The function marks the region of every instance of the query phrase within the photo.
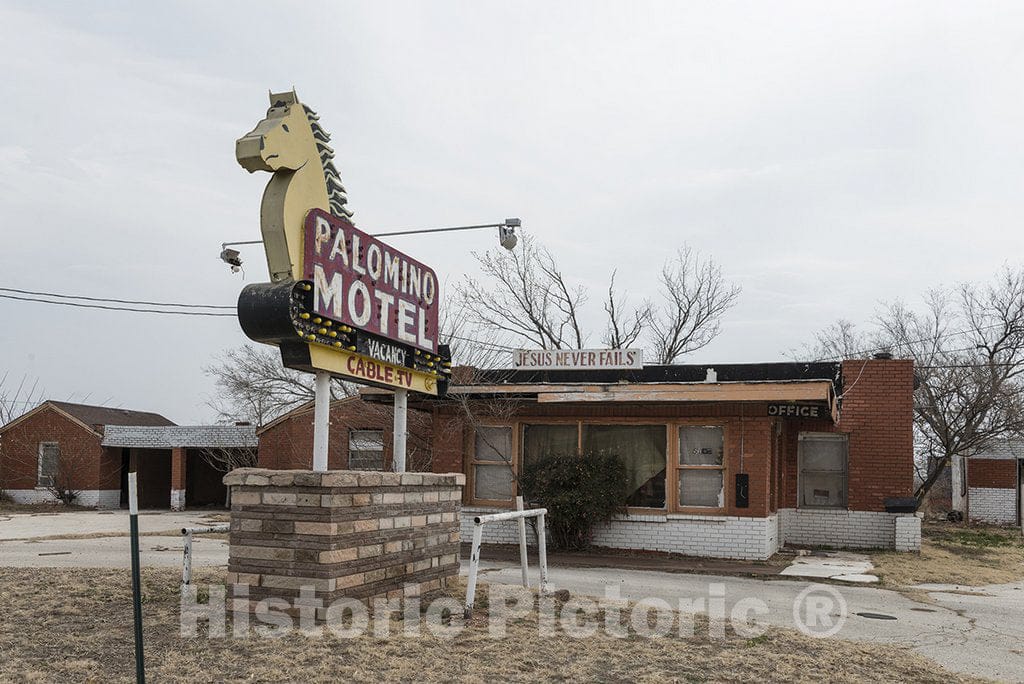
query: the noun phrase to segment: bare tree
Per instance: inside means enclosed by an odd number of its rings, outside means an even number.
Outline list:
[[[39,385],[38,378],[31,380],[25,375],[15,384],[9,377],[9,372],[4,372],[0,379],[0,426],[5,425],[32,409],[42,402],[44,394]]]
[[[964,459],[990,448],[1000,440],[1024,436],[1024,271],[1005,268],[986,285],[964,284],[952,289],[937,288],[926,292],[921,310],[913,310],[900,301],[888,304],[875,318],[876,331],[868,335],[856,333],[852,324],[841,320],[818,334],[816,344],[810,347],[816,358],[850,358],[884,350],[914,361],[916,385],[914,400],[915,463],[921,483],[915,493],[920,503],[954,459]]]
[[[473,254],[490,283],[484,283],[468,275],[458,287],[462,304],[474,322],[489,331],[507,335],[543,349],[582,348],[586,339],[579,319],[580,309],[587,299],[582,286],[570,287],[549,251],[527,235],[522,238],[521,247],[515,250],[501,250]]]
[[[719,333],[721,316],[735,304],[742,289],[728,283],[722,276],[720,267],[711,259],[702,257],[689,247],[684,246],[678,250],[675,257],[664,264],[660,275],[661,303],[653,307],[650,322],[650,340],[657,363],[671,364],[681,356],[707,346]]]
[[[314,374],[285,368],[277,350],[268,346],[246,344],[240,347],[225,351],[204,368],[204,372],[215,379],[217,396],[207,404],[217,412],[220,420],[230,422],[245,420],[259,427],[314,398]],[[352,394],[351,386],[335,379],[331,385],[332,400]]]
[[[618,271],[613,271],[608,290],[608,295],[603,307],[607,317],[607,327],[602,342],[609,347],[615,349],[625,349],[633,345],[640,337],[649,323],[652,315],[652,306],[649,300],[645,300],[641,306],[627,313],[625,301],[626,295],[617,296],[615,290],[615,279]]]
[[[915,493],[920,502],[954,458],[964,459],[990,448],[1000,440],[1020,437],[1024,432],[1024,318],[1024,272],[1004,268],[991,283],[981,286],[966,283],[955,290],[936,289],[927,293],[923,313],[911,312],[901,303],[892,304],[879,318],[880,327],[897,355],[914,359],[918,383],[915,395],[915,423],[919,452],[928,456],[933,467]]]
[[[865,333],[857,329],[855,324],[845,319],[839,319],[815,334],[813,343],[804,345],[800,350],[792,349],[788,355],[795,360],[812,362],[858,358],[889,348],[891,344],[884,341],[876,334]]]

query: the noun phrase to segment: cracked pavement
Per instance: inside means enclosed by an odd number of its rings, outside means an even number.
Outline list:
[[[1024,681],[1024,582],[1012,584],[981,587],[929,586],[927,593],[932,602],[919,602],[901,592],[869,586],[819,585],[838,592],[847,605],[846,620],[834,638],[904,645],[953,671],[1005,681]],[[714,584],[724,588],[725,615],[730,615],[736,602],[747,598],[760,599],[768,609],[767,614],[754,616],[759,624],[795,629],[794,604],[801,593],[816,583],[812,581],[684,574],[604,568],[571,568],[549,567],[549,583],[557,590],[565,589],[575,596],[605,597],[606,587],[617,587],[622,599],[660,598],[677,607],[679,598],[693,600],[711,597]],[[481,559],[481,582],[516,585],[522,580],[519,565],[505,562],[491,562]],[[530,583],[536,588],[539,578],[537,567],[530,566]],[[896,619],[873,619],[857,613],[881,614]]]

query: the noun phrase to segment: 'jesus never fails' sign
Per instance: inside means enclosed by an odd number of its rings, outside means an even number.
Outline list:
[[[438,279],[432,269],[354,227],[351,223],[315,208],[307,215],[304,236],[304,277],[313,283],[313,308],[319,314],[381,337],[431,353],[437,353],[438,335]]]

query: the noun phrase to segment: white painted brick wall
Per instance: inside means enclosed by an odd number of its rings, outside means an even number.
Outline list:
[[[971,487],[968,492],[970,517],[975,520],[997,524],[1015,524],[1017,517],[1017,492],[1011,488],[979,488]]]
[[[896,551],[905,552],[919,552],[921,547],[921,519],[916,515],[904,515],[895,518],[895,542],[894,547]]]
[[[186,489],[176,490],[172,489],[170,492],[170,509],[173,511],[181,511],[185,510],[186,504]]]
[[[917,517],[912,514],[904,514],[868,511],[830,510],[822,509],[780,509],[783,544],[815,546],[826,546],[836,548],[896,548],[896,520],[901,517]]]
[[[671,514],[667,515],[639,515],[619,516],[609,523],[595,529],[593,545],[613,548],[661,551],[695,556],[733,559],[764,560],[776,552],[779,546],[779,530],[777,517],[759,518]],[[515,520],[485,524],[482,538],[485,543],[518,544],[518,529]],[[463,508],[461,520],[461,537],[464,542],[472,541],[474,515],[493,512],[498,509]],[[531,546],[535,543],[532,530],[528,527],[528,542]]]
[[[86,490],[80,492],[74,503],[79,506],[103,509],[116,509],[120,507],[120,490]],[[7,494],[15,503],[24,504],[57,503],[57,499],[48,491],[43,489],[22,490],[6,490]]]

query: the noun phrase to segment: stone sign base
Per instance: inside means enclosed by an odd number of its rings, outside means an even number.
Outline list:
[[[327,606],[339,598],[354,598],[369,604],[374,597],[420,596],[441,590],[459,571],[459,513],[464,474],[398,473],[339,471],[276,470],[244,468],[229,472],[223,480],[231,489],[231,515],[228,584],[233,586],[234,609],[252,611],[263,598],[282,598],[294,607],[301,588],[307,587],[304,599],[314,599],[316,606]],[[325,608],[317,607],[317,620],[325,618]]]

